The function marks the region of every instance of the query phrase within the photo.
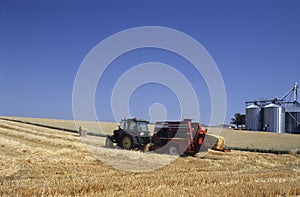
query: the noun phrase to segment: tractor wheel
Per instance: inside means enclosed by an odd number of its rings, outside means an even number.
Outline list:
[[[167,154],[172,155],[179,155],[180,153],[179,154],[178,146],[176,144],[172,143],[168,145],[167,148]]]
[[[108,148],[113,148],[113,143],[109,137],[107,137],[105,143],[105,147]]]
[[[134,148],[134,141],[133,136],[129,135],[125,135],[122,140],[122,147],[127,150],[129,150]]]

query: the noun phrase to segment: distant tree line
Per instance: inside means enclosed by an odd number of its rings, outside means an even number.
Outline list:
[[[235,113],[233,118],[231,119],[231,123],[236,125],[237,129],[239,125],[245,125],[245,115],[240,113]]]

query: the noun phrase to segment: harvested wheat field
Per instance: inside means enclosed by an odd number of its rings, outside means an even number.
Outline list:
[[[277,154],[234,151],[227,153],[211,151],[202,160],[198,156],[194,157],[178,158],[173,156],[103,148],[103,138],[93,137],[88,137],[82,140],[77,134],[68,132],[4,120],[0,120],[0,148],[1,152],[0,171],[0,196],[113,196],[236,196],[295,196],[300,195],[300,157],[296,154]],[[130,163],[134,161],[141,167],[136,172],[126,171],[132,167]],[[92,150],[100,155],[104,161],[100,161],[88,150]],[[151,165],[166,165],[154,170],[147,171]],[[115,163],[115,161],[120,161],[116,169],[111,166],[109,162]],[[118,169],[124,165],[124,170]]]

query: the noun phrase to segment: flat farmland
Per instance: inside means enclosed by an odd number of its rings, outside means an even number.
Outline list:
[[[300,153],[300,135],[296,134],[292,134],[282,133],[281,134],[268,132],[248,131],[243,130],[223,129],[218,133],[225,138],[225,142],[227,146],[233,149],[240,150],[245,150],[257,152],[261,152],[282,153]],[[209,128],[210,133],[217,133],[214,128]]]
[[[202,160],[198,155],[194,157],[178,158],[173,156],[103,148],[103,138],[94,137],[88,144],[84,144],[78,134],[21,123],[4,120],[0,120],[0,149],[1,153],[0,168],[0,196],[124,196],[277,196],[293,196],[300,195],[300,156],[294,153],[281,155],[266,153],[259,153],[234,150],[228,153],[210,151]],[[88,146],[95,148],[108,159],[117,157],[123,160],[134,158],[139,165],[146,166],[152,162],[168,164],[163,167],[151,171],[137,172],[116,169],[106,163],[99,160],[89,151]],[[221,135],[225,137],[227,143],[235,143],[227,139],[232,133],[226,133],[222,131]],[[62,120],[59,124],[65,124],[70,126],[70,122]],[[237,138],[243,140],[248,137]],[[299,148],[299,143],[294,147]],[[122,165],[128,165],[125,161]],[[51,122],[56,120],[47,120]]]

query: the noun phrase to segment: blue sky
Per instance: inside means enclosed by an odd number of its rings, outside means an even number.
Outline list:
[[[244,113],[245,101],[258,99],[263,97],[271,99],[282,95],[293,86],[295,81],[300,82],[300,1],[294,0],[211,1],[72,1],[0,0],[0,115],[72,119],[72,98],[73,84],[78,70],[85,56],[101,41],[117,32],[131,28],[143,26],[162,26],[176,29],[189,35],[202,44],[210,54],[216,63],[222,75],[226,90],[227,100],[227,113],[225,122],[229,122],[235,112]],[[156,49],[141,49],[124,54],[115,60],[107,69],[98,85],[95,97],[96,101],[95,105],[99,119],[103,121],[112,121],[113,117],[110,108],[110,97],[113,85],[121,74],[135,65],[150,61],[162,62],[173,66],[188,77],[191,83],[196,90],[200,105],[200,120],[205,123],[209,121],[210,113],[210,96],[206,85],[201,75],[195,73],[195,69],[185,60],[170,52]],[[180,119],[180,111],[177,98],[169,89],[158,84],[148,84],[137,89],[132,96],[130,102],[130,110],[133,116],[149,119],[148,109],[150,105],[157,102],[164,105],[168,113],[167,119]]]

